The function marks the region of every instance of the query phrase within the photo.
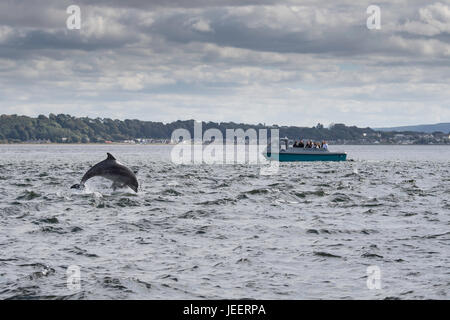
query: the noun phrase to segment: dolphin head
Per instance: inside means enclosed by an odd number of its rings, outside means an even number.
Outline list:
[[[136,178],[134,178],[129,185],[130,188],[137,193],[138,191],[138,182]]]
[[[130,174],[129,179],[127,183],[127,184],[131,189],[137,193],[138,191],[138,186],[139,186],[136,175],[137,171],[131,171],[134,173]]]

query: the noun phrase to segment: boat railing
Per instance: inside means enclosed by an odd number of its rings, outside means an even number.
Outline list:
[[[279,152],[295,151],[310,152],[330,152],[330,150],[329,149],[319,148],[315,148],[299,147],[294,147],[293,145],[293,141],[288,139],[289,138],[282,138],[280,139],[279,148]],[[267,150],[271,150],[271,145],[270,141],[267,145],[266,151]]]

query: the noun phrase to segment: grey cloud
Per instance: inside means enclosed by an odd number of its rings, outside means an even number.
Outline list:
[[[69,50],[86,50],[88,51],[98,49],[108,49],[121,47],[128,43],[136,41],[136,38],[124,38],[104,37],[97,39],[85,37],[76,31],[63,31],[51,32],[39,30],[28,31],[24,36],[15,37],[3,44],[6,48],[13,47],[19,50],[44,49]]]
[[[191,28],[187,28],[188,24],[186,19],[181,16],[175,16],[166,20],[156,22],[150,31],[161,35],[170,41],[182,43],[196,42],[214,43],[221,46],[228,46],[249,49],[257,51],[261,51],[285,53],[324,53],[347,54],[359,54],[373,51],[377,46],[371,45],[381,38],[375,34],[371,39],[366,39],[371,36],[367,29],[361,26],[357,26],[350,28],[346,28],[346,32],[331,30],[322,37],[318,38],[312,38],[308,31],[298,32],[292,32],[288,30],[274,30],[262,27],[258,29],[249,28],[246,24],[240,21],[224,21],[218,22],[214,21],[211,25],[213,32],[200,32]]]
[[[116,0],[101,0],[96,2],[97,5],[102,5],[106,6],[144,9],[161,8],[201,8],[214,7],[233,6],[264,5],[270,5],[276,3],[291,2],[280,0],[281,1],[269,0],[188,0],[190,1],[182,0],[148,0],[150,1],[142,0],[130,0],[126,1]],[[81,0],[81,3],[89,4],[93,1],[85,0]]]
[[[291,25],[284,29],[274,29],[269,26],[262,24],[257,28],[251,26],[247,20],[248,16],[227,15],[224,9],[205,10],[201,15],[194,16],[196,20],[188,13],[177,13],[167,16],[159,17],[147,31],[152,34],[156,34],[173,43],[185,44],[192,42],[213,43],[219,45],[261,51],[285,53],[330,54],[339,56],[346,55],[369,55],[378,54],[387,55],[416,56],[421,53],[416,47],[408,48],[399,44],[390,37],[395,36],[406,40],[424,39],[423,35],[407,33],[402,28],[398,31],[373,31],[367,30],[365,16],[361,14],[361,19],[354,23],[336,27],[323,24],[316,24],[304,30],[296,30],[295,25]],[[211,31],[203,32],[194,28],[192,22],[200,19],[208,21]],[[429,36],[425,39],[435,39],[448,44],[448,35],[439,34],[435,36]],[[237,7],[234,11],[240,11]]]

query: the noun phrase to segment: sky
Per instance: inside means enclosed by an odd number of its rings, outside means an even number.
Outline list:
[[[169,122],[177,120],[230,121],[254,124],[259,123],[304,126],[338,123],[363,127],[382,127],[428,123],[450,122],[450,0],[433,1],[427,0],[380,0],[376,2],[361,0],[307,0],[303,1],[255,0],[126,0],[93,1],[89,0],[43,0],[39,1],[1,0],[0,5],[0,114],[16,114],[33,116],[64,113],[76,116],[101,117]],[[80,29],[69,29],[66,22],[72,16],[66,10],[72,4],[80,7]],[[378,29],[368,28],[367,19],[373,25],[373,12],[366,13],[371,4],[380,8],[380,24]]]

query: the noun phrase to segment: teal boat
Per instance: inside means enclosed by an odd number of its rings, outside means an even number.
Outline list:
[[[321,149],[313,149],[293,147],[293,146],[289,144],[289,140],[285,138],[280,140],[280,144],[278,153],[267,151],[271,149],[269,146],[264,153],[264,156],[269,160],[274,160],[282,162],[309,161],[346,161],[347,153],[343,152],[330,152],[329,150]]]

